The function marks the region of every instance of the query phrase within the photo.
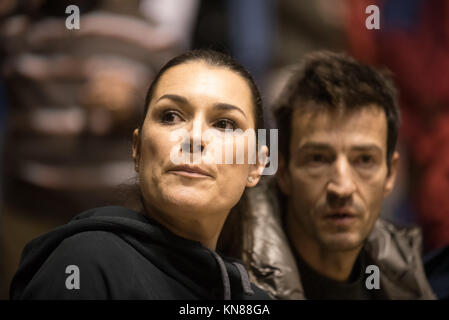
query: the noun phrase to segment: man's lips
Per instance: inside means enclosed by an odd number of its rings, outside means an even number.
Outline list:
[[[325,218],[353,218],[357,217],[357,215],[353,213],[347,212],[330,212],[332,213],[328,213],[323,216]]]
[[[359,219],[360,215],[350,210],[339,210],[337,211],[333,211],[327,212],[322,216],[324,220],[335,224],[344,224],[342,225],[350,224],[354,222],[358,219]]]
[[[195,165],[179,165],[171,168],[167,171],[170,172],[180,175],[193,178],[213,178],[213,174],[208,170]]]
[[[342,208],[326,210],[323,214],[322,216],[325,218],[330,217],[356,217],[361,216],[352,208],[348,207],[344,207]]]

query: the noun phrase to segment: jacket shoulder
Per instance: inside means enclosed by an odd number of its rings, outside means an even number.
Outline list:
[[[434,299],[435,296],[431,289],[425,274],[422,258],[422,237],[420,228],[415,226],[409,227],[399,227],[390,222],[383,219],[378,219],[372,231],[367,240],[365,247],[370,256],[381,269],[384,276],[384,285],[389,287],[388,294],[394,299]]]
[[[23,299],[110,299],[111,279],[119,279],[125,276],[126,272],[133,268],[128,263],[132,251],[122,239],[113,233],[105,231],[86,231],[74,235],[63,240],[45,261],[27,286],[22,296]]]

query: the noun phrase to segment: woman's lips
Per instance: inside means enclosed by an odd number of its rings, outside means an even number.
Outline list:
[[[211,178],[210,176],[202,174],[196,172],[192,172],[180,170],[170,170],[171,173],[182,176],[193,178]]]
[[[176,166],[167,171],[182,176],[192,178],[213,178],[212,174],[210,174],[208,170],[202,168],[197,166],[185,165],[179,165],[181,166]]]

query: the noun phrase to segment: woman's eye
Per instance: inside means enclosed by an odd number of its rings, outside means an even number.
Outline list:
[[[176,123],[182,121],[182,118],[177,112],[173,111],[167,111],[162,114],[161,121],[164,123],[173,124],[171,123]]]
[[[227,119],[223,119],[216,121],[214,124],[215,127],[220,129],[225,130],[229,129],[234,130],[236,129],[236,125],[234,121]]]

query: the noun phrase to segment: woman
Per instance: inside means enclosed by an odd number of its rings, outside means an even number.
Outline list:
[[[188,52],[171,60],[161,69],[148,90],[143,121],[133,136],[133,157],[138,175],[143,211],[138,212],[122,207],[107,207],[94,209],[78,215],[69,223],[31,242],[24,250],[18,272],[11,283],[11,298],[16,299],[267,299],[267,295],[249,282],[247,274],[242,265],[235,260],[222,257],[215,251],[221,230],[230,211],[237,204],[246,188],[256,186],[264,167],[263,161],[238,163],[235,152],[231,164],[223,161],[224,153],[215,152],[237,149],[237,141],[247,129],[262,128],[262,109],[259,93],[249,73],[228,56],[214,51],[200,50]],[[245,154],[252,153],[250,140],[246,139],[243,145]],[[260,155],[267,154],[267,147],[259,148]],[[233,130],[234,134],[230,136],[226,130]]]

